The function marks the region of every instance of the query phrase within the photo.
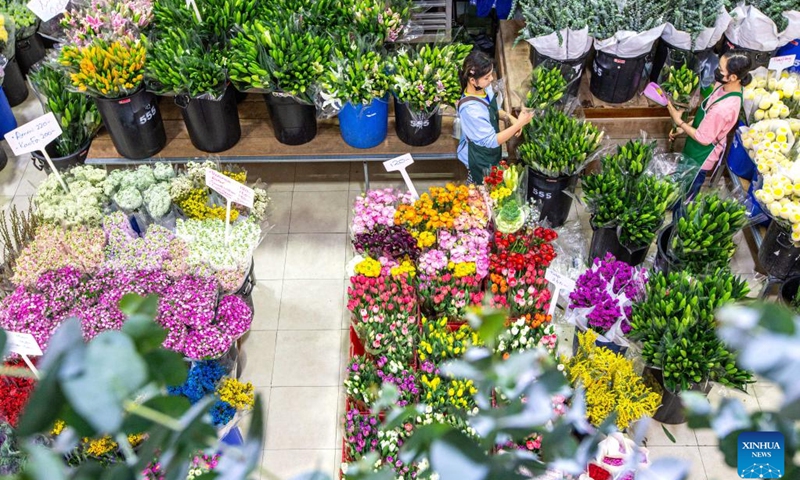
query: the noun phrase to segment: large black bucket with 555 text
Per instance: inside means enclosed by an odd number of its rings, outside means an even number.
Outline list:
[[[314,139],[317,133],[316,106],[302,103],[289,96],[281,96],[271,93],[265,95],[265,99],[276,138],[280,143],[288,145],[299,145],[307,143]]]
[[[581,84],[581,80],[585,71],[585,63],[591,49],[576,59],[564,60],[557,60],[542,54],[532,47],[530,49],[530,59],[534,68],[540,65],[546,69],[558,68],[563,77],[569,86],[567,90],[567,95],[573,97],[577,96]]]
[[[239,140],[241,136],[241,129],[235,92],[230,84],[219,100],[195,98],[189,98],[185,96],[179,96],[175,98],[175,102],[181,109],[181,113],[193,146],[199,150],[212,153],[225,151],[233,147]]]
[[[395,128],[398,138],[404,143],[411,146],[426,146],[434,143],[441,136],[442,122],[438,109],[431,115],[422,112],[418,114],[413,114],[407,103],[400,103],[395,97],[394,101],[395,115]]]
[[[587,263],[591,265],[595,258],[603,259],[609,253],[614,256],[616,260],[621,261],[631,266],[637,266],[643,263],[649,250],[650,245],[639,248],[635,250],[631,250],[620,243],[617,227],[594,228],[590,248],[589,258]]]
[[[792,308],[794,306],[795,300],[797,297],[798,290],[800,289],[800,276],[793,276],[788,279],[781,285],[780,294],[782,302],[788,307]]]
[[[88,142],[76,151],[67,156],[59,157],[56,150],[56,142],[51,142],[45,149],[56,169],[60,171],[67,171],[73,167],[84,164],[88,154],[91,144],[91,139]],[[38,150],[31,153],[33,166],[40,171],[44,171],[47,167],[47,162],[43,155]]]
[[[19,105],[27,99],[28,95],[28,88],[18,63],[16,57],[9,59],[4,71],[4,78],[2,86],[7,98],[9,105],[12,107]]]
[[[593,63],[590,84],[590,90],[593,95],[604,102],[613,103],[623,103],[632,99],[637,93],[645,72],[645,68],[651,57],[651,52],[632,58],[626,58],[618,57],[602,51],[597,51]]]
[[[147,159],[160,152],[166,144],[166,136],[162,119],[155,95],[142,89],[129,96],[115,99],[95,98],[99,113],[116,149],[120,155],[130,159]]]
[[[540,220],[547,219],[553,228],[561,226],[567,221],[574,198],[565,192],[574,192],[578,178],[578,174],[567,176],[555,177],[547,177],[529,167],[528,184],[528,198],[533,200],[540,204],[541,208]]]
[[[769,276],[776,278],[786,278],[792,275],[800,274],[800,248],[796,247],[792,241],[789,230],[781,226],[777,221],[773,221],[768,228],[760,247],[758,251],[758,259],[759,263]]]

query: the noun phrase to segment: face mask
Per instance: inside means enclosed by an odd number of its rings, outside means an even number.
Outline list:
[[[724,79],[725,77],[721,72],[719,68],[717,68],[714,73],[715,79],[718,83],[725,84],[729,83],[729,81]]]

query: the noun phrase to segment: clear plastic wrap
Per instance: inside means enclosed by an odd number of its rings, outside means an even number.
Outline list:
[[[98,38],[87,46],[65,45],[61,50],[59,61],[72,78],[72,87],[74,91],[101,98],[120,98],[134,94],[142,88],[146,53],[145,44],[141,41],[124,39],[109,41]]]
[[[484,171],[484,181],[485,201],[496,230],[506,234],[515,233],[524,227],[531,213],[530,208],[527,204],[527,177],[528,169],[520,165],[509,165],[504,161],[498,165]]]
[[[61,25],[68,44],[80,47],[87,46],[97,39],[112,42],[118,40],[137,40],[144,29],[149,25],[152,18],[152,2],[148,1],[130,2],[122,2],[115,0],[93,0],[89,1],[72,1],[73,8],[69,9],[64,15],[61,21]]]
[[[8,59],[14,58],[16,45],[15,38],[16,32],[13,19],[8,15],[0,12],[0,21],[2,22],[0,25],[0,53]]]

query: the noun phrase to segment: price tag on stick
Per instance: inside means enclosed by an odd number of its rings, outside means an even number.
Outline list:
[[[230,215],[231,203],[234,202],[252,209],[254,204],[255,194],[254,190],[232,179],[213,169],[209,168],[206,171],[206,185],[227,199],[226,214],[226,222],[225,241],[227,245],[229,240],[230,224]]]
[[[781,76],[781,72],[786,69],[793,66],[796,58],[796,54],[786,55],[771,58],[767,69],[776,72],[776,79],[779,80]]]
[[[41,356],[43,353],[35,339],[31,334],[7,331],[6,330],[8,347],[10,352],[18,354],[22,357],[26,364],[38,379],[39,377],[39,372],[33,365],[29,358],[29,355],[36,356]]]
[[[32,0],[27,3],[27,7],[38,17],[44,22],[47,22],[66,10],[69,0]]]
[[[39,150],[45,158],[51,170],[58,180],[66,192],[69,192],[68,188],[60,174],[56,169],[51,159],[46,151],[46,146],[62,134],[61,128],[53,113],[50,112],[9,132],[4,136],[12,150],[14,155],[18,156]]]
[[[553,315],[558,302],[561,291],[563,290],[568,294],[572,292],[575,288],[575,281],[553,270],[549,269],[545,271],[545,279],[553,284],[555,288],[551,301],[548,313],[549,315]]]
[[[387,172],[399,171],[401,174],[409,190],[415,199],[420,198],[406,170],[407,167],[414,163],[414,161],[410,153],[408,153],[384,162],[383,164]]]

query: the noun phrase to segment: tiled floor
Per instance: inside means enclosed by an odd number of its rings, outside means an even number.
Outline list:
[[[250,179],[260,178],[268,183],[274,203],[273,214],[274,226],[255,253],[255,270],[258,281],[254,296],[256,314],[251,331],[245,339],[243,377],[256,385],[266,407],[266,442],[262,467],[281,479],[316,468],[334,476],[340,461],[341,434],[339,424],[344,405],[342,378],[347,359],[346,263],[351,257],[348,231],[350,206],[364,187],[364,172],[360,163],[332,163],[328,164],[297,164],[247,165]],[[670,456],[692,461],[691,480],[725,480],[737,478],[735,470],[726,466],[716,447],[717,441],[711,431],[692,431],[683,426],[668,427],[677,440],[674,444],[663,434],[660,425],[653,424],[646,435],[652,458]],[[0,173],[0,206],[5,209],[10,203],[26,206],[43,175],[25,158],[10,158],[8,167]],[[463,180],[464,170],[455,162],[422,162],[409,168],[418,191],[451,180]],[[709,397],[716,401],[726,395],[741,396],[750,410],[774,408],[780,399],[774,387],[760,382],[747,394],[716,388]],[[734,270],[750,280],[754,292],[759,291],[759,277],[753,273],[753,258],[741,237],[740,248],[733,261]],[[370,175],[372,188],[403,185],[399,175],[383,173],[379,164],[375,164]],[[41,112],[37,104],[30,100],[14,110],[21,122],[34,118]],[[580,222],[584,232],[588,232],[588,218],[576,204],[570,220]],[[568,348],[572,336],[564,335],[562,346]],[[261,478],[276,478],[263,472]]]

